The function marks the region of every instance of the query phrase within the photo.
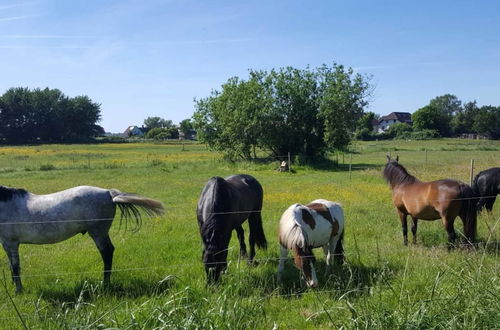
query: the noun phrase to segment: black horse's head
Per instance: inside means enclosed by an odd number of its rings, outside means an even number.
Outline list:
[[[227,248],[219,251],[215,251],[204,249],[203,251],[202,258],[207,276],[207,284],[211,285],[217,283],[220,277],[221,273],[227,269]]]
[[[227,212],[231,207],[227,204],[231,201],[226,181],[222,178],[218,177],[213,177],[208,182],[201,194],[197,212],[200,229],[200,233],[204,247],[202,255],[202,260],[205,266],[205,270],[207,274],[207,280],[208,284],[212,284],[218,281],[220,275],[227,267],[227,250],[232,229],[232,225],[229,218],[231,216]]]

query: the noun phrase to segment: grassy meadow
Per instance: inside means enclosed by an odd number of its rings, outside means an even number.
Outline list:
[[[79,185],[92,185],[140,194],[163,201],[167,210],[163,217],[145,218],[139,231],[126,230],[117,217],[110,232],[115,248],[111,288],[102,288],[102,259],[89,235],[78,235],[61,243],[50,245],[21,245],[20,254],[24,293],[15,296],[6,254],[1,251],[0,328],[112,328],[145,329],[159,328],[296,329],[346,328],[415,329],[430,328],[447,329],[498,328],[500,321],[500,287],[499,238],[500,202],[496,203],[492,215],[482,214],[478,219],[478,238],[481,243],[476,251],[457,249],[449,253],[446,248],[447,235],[439,221],[419,221],[418,244],[404,247],[399,219],[391,202],[391,192],[380,175],[387,151],[399,155],[401,164],[421,180],[453,178],[469,183],[471,158],[476,172],[500,165],[500,141],[444,139],[429,141],[384,141],[358,142],[352,146],[352,173],[348,173],[350,154],[331,156],[332,163],[319,166],[294,166],[295,173],[277,173],[278,162],[229,163],[200,144],[123,144],[0,146],[0,185],[24,188],[34,193],[45,194]],[[258,266],[251,266],[238,258],[238,243],[234,233],[228,256],[229,267],[219,286],[205,287],[205,273],[201,261],[201,244],[195,214],[197,200],[204,185],[211,176],[225,176],[237,173],[245,173],[255,176],[264,188],[263,222],[269,245],[268,251],[257,250]],[[276,279],[278,259],[277,225],[282,212],[294,202],[305,203],[317,198],[329,199],[343,204],[346,220],[345,240],[346,263],[328,274],[322,250],[315,250],[320,288],[307,290],[300,282],[299,274],[290,261],[286,265],[284,281],[279,284]],[[460,238],[463,225],[458,218],[454,225]]]

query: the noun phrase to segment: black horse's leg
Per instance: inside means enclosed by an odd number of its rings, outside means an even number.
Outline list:
[[[451,219],[447,217],[446,216],[443,220],[444,225],[446,230],[448,234],[448,249],[449,251],[455,247],[455,244],[456,234],[454,230],[454,219]]]
[[[16,287],[16,293],[22,293],[22,285],[20,275],[20,271],[19,248],[19,242],[10,242],[6,241],[8,242],[3,242],[3,246],[9,259],[11,270],[12,275],[12,279]]]
[[[411,229],[413,237],[413,244],[416,244],[417,242],[417,229],[418,219],[412,216],[412,221],[413,223]]]
[[[241,225],[235,228],[240,245],[240,256],[242,257],[246,257],[247,255],[246,245],[245,244],[244,231]]]
[[[400,217],[402,228],[403,235],[404,239],[404,245],[408,245],[408,237],[407,218],[407,214],[399,211],[398,209],[398,213]]]
[[[487,200],[485,204],[485,206],[488,212],[492,214],[493,206],[496,200],[496,195],[495,197],[489,198]]]
[[[89,231],[90,236],[92,237],[102,257],[104,265],[104,269],[103,282],[104,286],[109,286],[112,267],[112,261],[113,257],[114,247],[111,241],[108,233],[104,233],[96,234]]]
[[[487,199],[485,198],[480,198],[477,204],[476,208],[478,213],[482,211],[482,209],[485,205],[487,201]]]

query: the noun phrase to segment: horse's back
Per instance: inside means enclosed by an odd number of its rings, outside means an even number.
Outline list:
[[[236,189],[239,194],[250,196],[254,196],[254,198],[262,200],[263,196],[263,189],[260,183],[252,176],[245,174],[240,174],[236,175],[232,175],[224,179],[235,189]]]
[[[395,205],[402,213],[406,213],[416,218],[424,220],[435,220],[440,218],[446,213],[452,213],[456,216],[460,210],[461,204],[460,199],[462,195],[463,187],[465,184],[457,180],[451,179],[441,179],[436,181],[423,182],[421,181],[400,186],[394,189],[393,194],[393,200]]]
[[[500,194],[500,167],[495,167],[480,172],[476,175],[473,181],[473,188],[475,192],[483,196],[489,194]]]
[[[291,248],[296,245],[302,248],[306,244],[315,248],[327,244],[332,236],[335,223],[339,225],[334,236],[341,235],[344,228],[344,216],[340,204],[325,200],[318,199],[306,205],[298,204],[291,205],[283,214],[280,220],[279,231],[280,240],[282,245]],[[315,204],[324,204],[333,219],[328,219],[328,217],[314,209],[309,207]]]
[[[43,195],[32,195],[28,203],[31,205],[32,209],[45,212],[50,209],[58,212],[61,216],[68,215],[73,215],[78,212],[84,218],[96,215],[105,215],[105,214],[115,210],[110,190],[91,186],[78,186],[51,194]]]
[[[54,193],[43,195],[28,193],[23,200],[17,199],[15,204],[11,207],[9,213],[2,212],[2,218],[10,219],[11,225],[4,227],[3,235],[22,243],[47,244],[62,241],[78,233],[82,233],[92,229],[99,229],[108,230],[115,215],[115,207],[108,189],[86,186],[81,186]]]

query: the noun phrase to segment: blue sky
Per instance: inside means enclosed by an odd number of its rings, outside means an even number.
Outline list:
[[[369,110],[381,114],[397,111],[413,112],[428,103],[431,98],[447,93],[454,94],[463,101],[477,100],[478,104],[500,105],[500,3],[496,1],[258,1],[144,0],[137,1],[51,0],[28,1],[0,0],[0,94],[11,87],[58,88],[68,96],[87,95],[102,106],[102,125],[107,131],[121,132],[130,124],[141,124],[147,116],[158,116],[178,122],[191,116],[194,110],[193,99],[205,97],[232,76],[247,77],[248,69],[268,69],[289,66],[302,68],[335,62],[352,67],[358,72],[372,75],[375,88]]]

